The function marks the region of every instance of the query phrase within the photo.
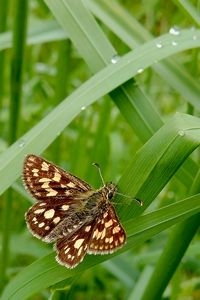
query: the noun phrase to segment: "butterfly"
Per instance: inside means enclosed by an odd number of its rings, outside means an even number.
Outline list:
[[[37,201],[26,213],[25,216],[27,227],[34,236],[48,243],[54,243],[54,248],[57,253],[56,259],[58,263],[69,268],[74,268],[82,261],[86,254],[107,254],[112,253],[123,246],[126,241],[126,234],[118,218],[111,200],[117,191],[116,185],[111,182],[105,184],[97,190],[93,189],[89,184],[52,163],[38,156],[30,154],[25,158],[23,170],[23,180],[25,187]]]

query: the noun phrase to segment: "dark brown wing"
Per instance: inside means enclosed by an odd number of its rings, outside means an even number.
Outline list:
[[[70,238],[64,237],[58,241],[55,245],[55,249],[57,253],[56,260],[57,260],[59,264],[66,266],[68,268],[73,268],[77,266],[83,259],[86,253],[87,253],[88,245],[90,241],[94,226],[95,226],[95,221],[94,219],[91,223],[83,226],[73,234]]]
[[[91,186],[82,180],[71,174],[65,171],[52,163],[47,161],[40,157],[33,155],[28,155],[25,160],[24,164],[23,173],[23,181],[27,190],[31,193],[34,198],[41,201],[56,201],[65,199],[76,198],[80,193],[92,190]]]
[[[91,237],[88,248],[87,253],[92,254],[104,254],[111,253],[122,247],[125,244],[126,240],[126,234],[123,228],[120,223],[115,211],[111,203],[108,209],[105,213],[104,213],[102,217],[98,218],[94,227],[92,236]]]
[[[63,234],[67,234],[75,228],[71,227],[76,223],[78,227],[83,225],[82,221],[78,219],[77,220],[73,220],[76,216],[75,212],[82,209],[82,199],[87,198],[88,193],[92,192],[92,188],[87,183],[49,162],[35,155],[28,155],[26,158],[24,163],[23,178],[24,183],[27,189],[35,199],[40,200],[29,209],[25,216],[28,228],[34,236],[48,242],[54,242],[63,236]]]
[[[85,224],[69,237],[64,237],[57,241],[55,245],[55,249],[57,253],[56,259],[60,264],[65,266],[69,268],[73,268],[77,266],[83,259],[86,253],[91,254],[106,254],[111,253],[122,247],[126,241],[126,235],[124,230],[120,224],[113,207],[111,204],[109,208],[100,218],[100,216],[96,219],[92,220],[89,224]]]
[[[43,201],[38,202],[29,209],[25,215],[26,220],[28,228],[33,235],[38,238],[44,241],[49,243],[57,241],[60,238],[66,235],[67,236],[73,231],[75,231],[75,225],[76,223],[77,229],[84,224],[84,220],[79,219],[76,213],[82,205],[80,200],[76,201],[66,199],[61,201],[51,201],[51,203],[45,202],[41,202]]]

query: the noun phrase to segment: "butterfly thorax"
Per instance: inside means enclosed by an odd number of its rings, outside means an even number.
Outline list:
[[[76,213],[80,216],[84,215],[85,217],[87,214],[91,217],[89,218],[94,218],[105,212],[111,204],[110,201],[113,197],[116,192],[117,188],[113,183],[106,183],[105,185],[98,190],[93,190],[86,192],[87,196],[83,202],[82,200],[82,206],[79,206],[79,211]]]

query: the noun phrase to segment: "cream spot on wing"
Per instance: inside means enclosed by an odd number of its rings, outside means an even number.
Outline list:
[[[57,182],[59,182],[61,178],[61,174],[57,172],[55,172],[54,177],[51,179]]]
[[[38,227],[41,228],[46,224],[43,222],[42,222],[38,224]]]
[[[39,206],[45,206],[47,204],[43,202],[44,203],[40,203]]]
[[[96,239],[99,240],[97,239],[101,238],[102,232],[103,231],[99,232],[99,230],[96,234]]]
[[[113,228],[113,234],[115,234],[119,232],[120,230],[120,228],[117,224],[117,226]]]
[[[68,182],[70,183],[66,184],[68,187],[73,188],[75,187],[75,184],[72,182]]]
[[[54,209],[50,209],[50,210],[45,211],[44,216],[46,219],[50,219],[54,216],[55,212],[55,210]]]
[[[120,236],[119,239],[122,244],[124,241],[124,236]]]
[[[91,228],[91,225],[87,226],[86,225],[85,232],[89,232]]]
[[[49,182],[44,182],[41,187],[45,189],[48,189],[49,187]]]
[[[78,251],[77,255],[80,256],[82,252],[83,246],[81,246]]]
[[[70,239],[73,241],[77,239],[78,235],[77,235],[72,238],[74,239]]]
[[[74,244],[74,248],[78,249],[79,248],[80,248],[84,240],[85,239],[80,239],[76,240],[76,242]]]
[[[35,177],[39,177],[38,173],[33,173],[34,178]]]
[[[69,205],[62,205],[61,207],[63,211],[67,211],[69,209]]]
[[[109,240],[110,245],[113,241],[113,236],[111,236]]]
[[[50,226],[46,226],[45,229],[45,230],[49,230],[50,228]]]
[[[36,191],[34,195],[40,197],[41,195],[41,193],[37,192]]]
[[[113,220],[111,219],[107,222],[105,222],[105,227],[107,228],[113,225]]]
[[[42,169],[44,171],[48,171],[49,169],[49,165],[45,162],[43,161],[41,170]]]
[[[42,177],[44,178],[40,178],[39,181],[40,182],[50,182],[52,180],[50,178]]]
[[[103,220],[104,219],[108,216],[108,213],[106,211],[103,216]]]
[[[44,207],[43,209],[38,209],[34,211],[35,214],[39,214],[45,211]]]
[[[53,219],[53,223],[56,224],[60,221],[60,217],[57,217]]]
[[[99,232],[97,228],[93,233],[92,239],[93,238],[95,238]]]
[[[70,250],[70,248],[65,248],[67,249],[64,251],[66,255]]]
[[[106,234],[106,229],[104,227],[101,237],[101,239],[105,239],[104,238]]]
[[[66,196],[68,196],[72,193],[68,190],[66,190],[65,193]]]
[[[118,240],[115,240],[115,245],[116,247],[120,245],[119,244]]]
[[[57,195],[58,192],[55,190],[51,188],[46,188],[47,193],[48,192],[46,196],[53,196]]]
[[[38,176],[39,169],[33,168],[35,169],[32,169],[33,176],[38,177],[39,175]]]

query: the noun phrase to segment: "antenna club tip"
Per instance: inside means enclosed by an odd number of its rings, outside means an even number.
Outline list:
[[[95,162],[93,162],[92,165],[98,167],[96,168],[100,168],[99,164]]]
[[[144,204],[145,203],[141,200],[137,198],[134,199],[140,204],[138,205],[143,206]]]

